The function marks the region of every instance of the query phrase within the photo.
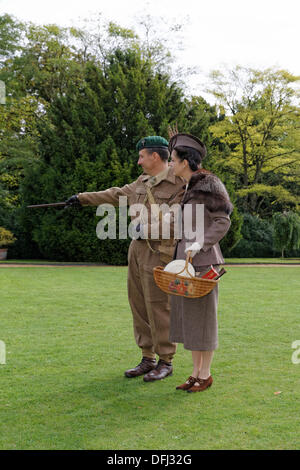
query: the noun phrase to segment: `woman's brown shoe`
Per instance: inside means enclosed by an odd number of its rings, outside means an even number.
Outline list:
[[[210,376],[206,379],[204,379],[198,378],[193,386],[186,391],[193,393],[191,392],[194,392],[203,391],[211,386],[213,382],[212,376]]]
[[[191,388],[195,383],[197,380],[197,378],[190,376],[185,383],[181,385],[176,387],[177,390],[187,390]]]

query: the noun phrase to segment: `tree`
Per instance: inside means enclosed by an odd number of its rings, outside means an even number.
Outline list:
[[[186,111],[181,89],[171,82],[169,76],[153,70],[150,62],[145,60],[140,49],[136,47],[126,49],[118,48],[106,58],[105,67],[99,66],[98,62],[93,60],[80,61],[76,58],[80,67],[78,74],[75,66],[68,67],[73,74],[64,85],[64,93],[60,92],[61,84],[52,87],[45,117],[38,126],[40,161],[25,170],[25,178],[22,184],[22,196],[25,203],[34,203],[40,201],[64,200],[72,194],[84,191],[95,191],[114,186],[121,186],[132,181],[141,173],[136,163],[137,158],[136,143],[142,136],[157,134],[167,135],[167,126],[170,118]],[[41,253],[46,258],[84,261],[100,261],[125,265],[129,240],[109,240],[101,241],[96,238],[95,229],[97,221],[94,208],[87,208],[80,212],[72,210],[61,213],[53,211],[33,212],[24,212],[22,222],[25,232],[33,234],[33,238]],[[47,74],[43,82],[41,71],[38,94],[47,97],[41,88],[44,83],[49,93]]]
[[[6,99],[4,104],[0,104],[0,221],[13,228],[13,212],[20,204],[19,187],[24,175],[24,166],[31,163],[38,158],[38,150],[37,145],[38,135],[36,123],[42,114],[41,101],[21,90],[20,82],[17,78],[15,64],[24,51],[22,42],[25,31],[25,25],[17,21],[9,15],[2,15],[0,19],[0,80],[5,83],[6,93]]]
[[[295,88],[300,77],[295,76],[284,70],[276,70],[268,69],[261,71],[248,68],[237,67],[233,70],[225,72],[215,71],[210,75],[213,87],[209,90],[219,103],[219,112],[222,118],[210,127],[212,134],[223,142],[229,147],[230,151],[223,163],[225,169],[234,175],[239,204],[245,212],[267,216],[271,215],[274,209],[284,207],[290,208],[297,207],[298,203],[297,193],[300,185],[299,177],[300,167],[300,142],[299,129],[300,125],[299,102],[299,89]],[[290,187],[293,181],[294,187]]]
[[[0,110],[0,119],[2,123],[0,150],[0,178],[5,196],[0,204],[0,218],[7,220],[6,225],[15,232],[18,239],[11,254],[20,257],[44,256],[48,259],[98,261],[125,265],[129,240],[97,240],[95,230],[98,220],[92,207],[79,212],[72,209],[64,212],[52,210],[27,211],[26,204],[64,200],[75,192],[100,190],[112,186],[121,186],[136,179],[141,171],[137,165],[136,142],[143,136],[157,134],[167,137],[168,125],[178,121],[181,131],[193,132],[205,139],[209,150],[211,140],[207,127],[217,117],[214,108],[198,97],[187,99],[178,83],[172,80],[162,60],[163,48],[145,50],[145,46],[133,32],[109,23],[105,31],[96,36],[82,30],[62,28],[55,25],[37,26],[30,24],[24,27],[24,42],[19,45],[18,53],[4,61],[0,74],[5,74],[9,96],[6,107]]]
[[[298,249],[300,246],[300,218],[298,214],[294,212],[290,211],[289,212],[279,213],[275,213],[272,218],[274,229],[274,246],[276,250],[281,251],[282,259],[284,256],[284,252]]]
[[[267,220],[252,215],[248,213],[243,213],[243,222],[241,230],[241,239],[236,245],[230,253],[230,257],[247,258],[272,257],[274,256],[273,243],[273,232],[274,232],[272,224]]]
[[[20,47],[20,40],[22,33],[23,25],[14,18],[7,14],[3,14],[5,15],[0,15],[0,65],[15,53]]]

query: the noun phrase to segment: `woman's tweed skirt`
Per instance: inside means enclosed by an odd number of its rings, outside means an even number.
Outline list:
[[[212,291],[204,297],[192,299],[180,296],[170,295],[171,312],[170,327],[170,342],[183,343],[185,349],[193,351],[212,351],[218,348],[218,324],[217,319],[218,297],[218,284]],[[203,266],[203,272],[201,268],[200,274],[207,271],[210,268]],[[218,266],[213,267],[218,270]]]

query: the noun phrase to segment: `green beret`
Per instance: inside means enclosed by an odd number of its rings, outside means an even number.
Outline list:
[[[168,148],[168,141],[164,138],[160,136],[150,136],[140,139],[136,146],[137,151],[139,151],[145,148]]]

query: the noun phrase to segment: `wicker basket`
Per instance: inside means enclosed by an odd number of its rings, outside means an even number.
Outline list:
[[[179,274],[185,270],[188,272],[188,264],[190,260],[190,252],[188,252],[186,260],[185,267],[177,274],[164,271],[164,267],[160,266],[153,268],[154,279],[157,286],[163,291],[168,294],[177,295],[189,298],[199,298],[204,296],[211,292],[212,289],[217,285],[218,281],[190,276],[191,277],[183,276]]]

